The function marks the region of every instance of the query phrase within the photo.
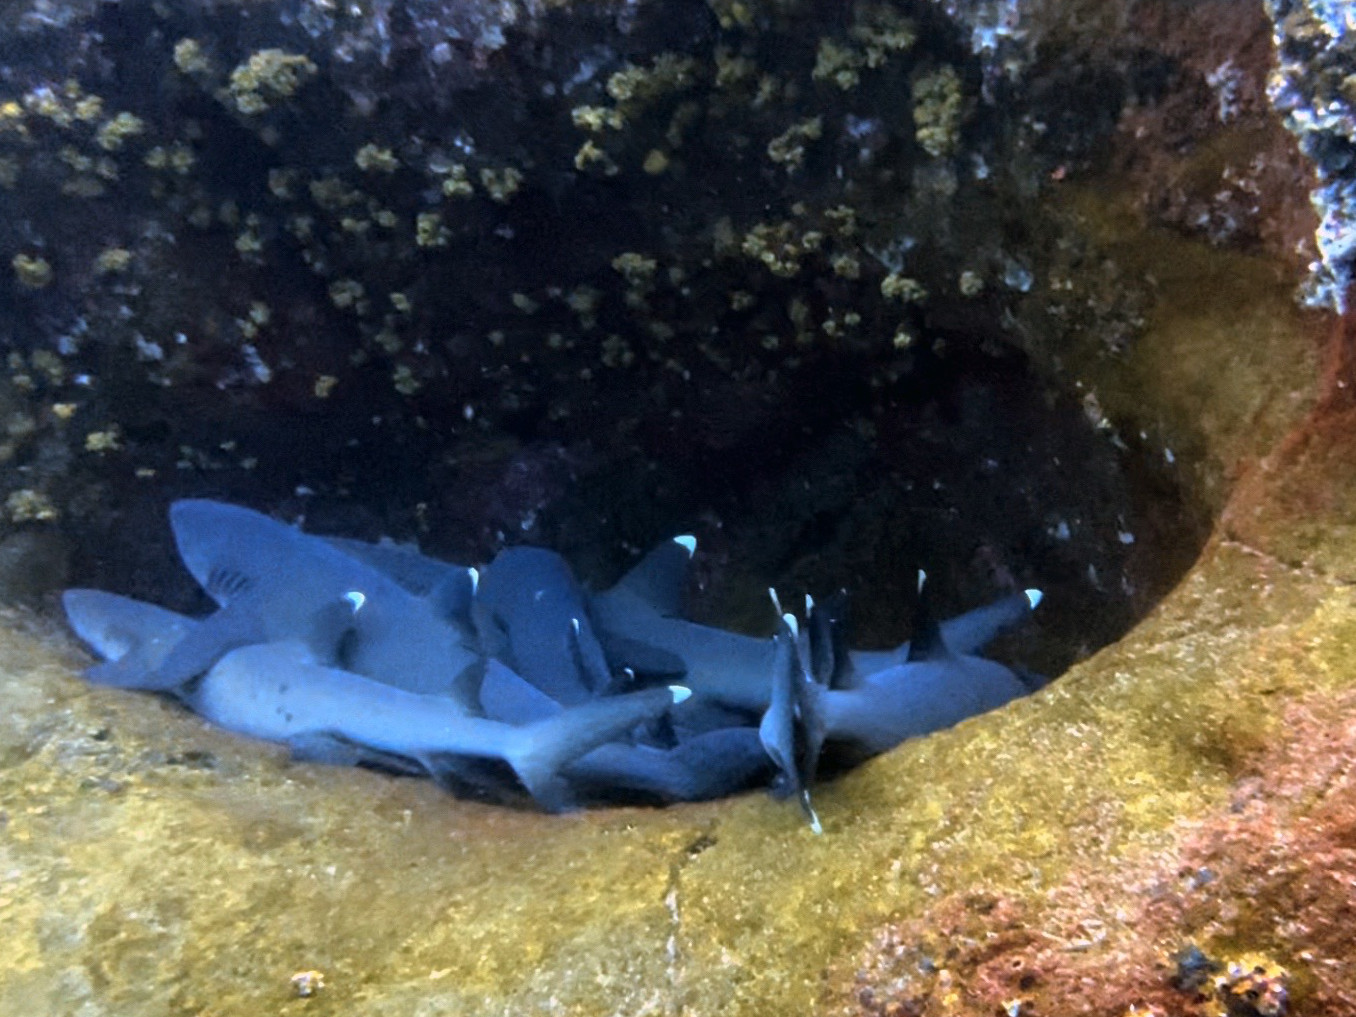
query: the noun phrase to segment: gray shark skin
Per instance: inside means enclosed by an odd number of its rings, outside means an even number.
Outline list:
[[[199,624],[195,620],[157,606],[98,590],[70,589],[62,595],[63,607],[72,628],[104,661],[86,670],[85,676],[95,683],[127,688],[154,688],[154,674],[170,651]]]
[[[906,663],[875,673],[854,689],[828,693],[822,698],[826,738],[850,742],[869,754],[884,752],[907,739],[951,727],[961,721],[996,708],[1028,694],[1030,690],[1009,668],[995,662],[972,656],[953,656],[944,659]]]
[[[601,746],[567,765],[564,774],[577,791],[615,798],[618,791],[644,795],[665,802],[710,800],[747,787],[752,779],[768,768],[768,760],[754,728],[729,726],[678,734],[675,744],[665,747],[617,742]],[[558,714],[567,709],[495,659],[488,660],[480,691],[480,702],[487,718],[510,723],[536,722]],[[675,719],[686,707],[686,703],[670,712]]]
[[[704,732],[681,740],[671,748],[613,743],[602,746],[565,765],[564,774],[575,787],[609,796],[621,791],[644,795],[665,803],[705,801],[727,796],[750,787],[752,781],[769,770],[769,760],[754,727],[727,727]]]
[[[412,595],[384,574],[319,539],[248,509],[202,500],[183,500],[171,506],[171,520],[180,553],[191,574],[223,607],[170,652],[158,669],[155,688],[172,689],[203,673],[227,652],[243,645],[297,638],[310,639],[318,657],[372,679],[415,693],[454,694],[461,674],[479,660],[468,633],[448,617],[443,603]],[[362,608],[353,616],[351,637],[344,646],[323,644],[341,634],[325,623],[326,612],[348,595],[361,594]]]
[[[686,549],[681,556],[675,552],[676,539],[659,546],[611,589],[595,596],[590,603],[595,623],[605,645],[614,632],[683,660],[685,667],[680,680],[693,690],[695,698],[710,697],[732,707],[762,713],[771,703],[770,675],[778,673],[773,642],[687,621],[671,613],[682,596],[673,592],[686,584]],[[1008,595],[993,603],[941,623],[943,642],[960,661],[980,660],[974,653],[1001,631],[1027,618],[1040,599],[1038,590]],[[909,678],[910,643],[887,651],[849,651],[845,667],[839,655],[835,676],[819,676],[829,696],[864,685],[887,690]],[[990,682],[987,669],[979,668],[974,673],[986,685]],[[847,730],[830,731],[829,737],[845,737]],[[844,710],[838,716],[852,716],[854,712]],[[987,703],[993,695],[978,697]],[[969,672],[957,672],[958,680]]]
[[[946,624],[939,624],[932,615],[930,589],[923,571],[918,572],[918,599],[913,635],[905,661],[864,675],[851,688],[823,695],[823,728],[828,736],[850,741],[870,755],[885,751],[906,739],[949,727],[969,717],[992,710],[1028,693],[1028,688],[1008,667],[959,650],[949,641]],[[1016,595],[1022,599],[1019,607],[1011,597],[957,619],[951,627],[966,646],[1010,623],[1010,616],[1033,609],[1040,599],[1037,591]]]
[[[444,584],[465,579],[471,570],[426,556],[410,545],[400,544],[384,539],[376,544],[354,539],[327,536],[321,538],[336,549],[385,574],[408,592],[417,597],[427,597]]]
[[[494,758],[507,762],[529,793],[542,807],[556,809],[571,802],[569,784],[560,776],[561,767],[661,715],[688,694],[679,686],[655,688],[620,696],[599,698],[582,706],[556,710],[548,717],[522,727],[470,715],[446,697],[415,694],[319,663],[310,647],[299,640],[248,645],[228,652],[199,680],[180,690],[180,698],[200,716],[233,733],[289,745],[297,758],[333,763],[412,761],[430,775],[458,774],[458,757]],[[96,652],[114,662],[134,660],[149,678],[158,657],[204,624],[158,607],[100,591],[71,590],[63,598],[72,627]]]
[[[975,656],[1002,632],[1017,626],[1029,618],[1042,599],[1039,590],[1025,590],[1009,594],[989,604],[941,622],[940,627],[945,643],[954,653],[965,656]],[[893,649],[876,651],[850,651],[852,668],[858,679],[870,673],[884,670],[908,662],[911,644],[907,641]]]
[[[605,593],[586,594],[560,555],[538,548],[506,548],[482,573],[425,557],[412,548],[312,536],[245,508],[190,499],[173,504],[170,518],[184,563],[220,608],[202,621],[98,590],[70,590],[62,597],[71,626],[104,660],[87,672],[93,682],[172,694],[208,720],[233,732],[287,744],[297,758],[426,774],[448,789],[481,797],[517,797],[522,787],[545,809],[564,809],[582,798],[693,801],[728,795],[773,772],[773,790],[797,798],[816,833],[821,829],[809,796],[825,743],[870,755],[999,706],[1030,691],[1033,684],[977,653],[998,633],[1028,617],[1041,599],[1035,589],[1010,595],[938,625],[922,575],[912,640],[888,651],[849,651],[846,591],[806,602],[804,626],[777,604],[777,631],[772,638],[751,637],[687,621],[683,598],[696,541],[688,535],[665,541]]]
[[[590,606],[595,625],[605,645],[616,639],[648,647],[653,653],[670,656],[683,662],[682,681],[698,697],[708,696],[730,707],[760,713],[767,708],[775,655],[773,640],[743,635],[687,621],[680,616],[688,566],[695,544],[689,536],[666,541],[647,555],[612,588],[591,598]],[[631,660],[624,661],[627,666],[635,666]]]
[[[473,611],[482,647],[556,702],[566,705],[578,704],[609,690],[612,684],[611,669],[594,634],[585,595],[565,561],[558,554],[538,548],[516,547],[502,550],[484,571],[475,598]]]
[[[544,808],[559,809],[571,803],[568,785],[558,773],[566,763],[658,716],[686,695],[680,687],[664,687],[593,700],[521,728],[466,714],[446,697],[416,694],[317,663],[308,647],[298,642],[256,644],[234,650],[221,659],[184,699],[191,708],[209,721],[235,733],[288,744],[325,737],[416,760],[434,777],[461,756],[501,759],[510,765],[531,796]]]

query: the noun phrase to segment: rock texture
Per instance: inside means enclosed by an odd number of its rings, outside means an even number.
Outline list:
[[[882,95],[917,100],[916,123],[864,132],[861,173],[874,176],[893,145],[920,145],[930,160],[956,140],[945,129],[955,95],[972,111],[977,154],[1031,155],[1003,165],[1011,179],[977,206],[961,199],[984,190],[971,159],[948,209],[936,219],[938,253],[920,267],[934,298],[901,310],[879,291],[885,264],[852,279],[849,264],[805,255],[806,275],[792,283],[756,228],[697,289],[708,302],[699,330],[676,278],[661,273],[665,303],[646,291],[644,260],[595,265],[619,321],[652,305],[702,334],[749,311],[746,378],[678,343],[698,383],[647,355],[676,337],[648,333],[643,373],[617,374],[632,400],[551,420],[550,399],[528,389],[517,344],[580,386],[573,353],[589,302],[561,300],[544,278],[495,285],[488,258],[474,338],[549,295],[548,326],[523,326],[485,374],[470,348],[381,345],[386,312],[308,347],[313,324],[351,313],[331,285],[388,263],[367,241],[315,247],[328,271],[276,300],[278,317],[219,296],[219,277],[151,270],[181,259],[165,231],[122,230],[128,207],[97,203],[97,163],[62,156],[65,124],[90,91],[60,89],[84,70],[78,32],[56,34],[73,45],[27,65],[24,40],[67,24],[115,23],[111,5],[30,2],[15,6],[4,53],[30,106],[1,108],[15,172],[48,182],[54,165],[77,182],[44,238],[9,216],[20,339],[1,398],[6,434],[6,585],[29,596],[91,575],[103,533],[123,540],[113,566],[133,594],[160,588],[152,521],[174,493],[255,495],[275,508],[303,501],[288,457],[245,470],[250,435],[267,434],[268,412],[324,404],[294,431],[298,447],[335,447],[334,434],[365,434],[375,404],[384,423],[356,460],[339,454],[321,500],[336,528],[373,537],[385,520],[416,532],[424,515],[473,543],[555,507],[546,531],[567,546],[597,550],[676,525],[671,507],[700,475],[713,490],[743,479],[753,451],[796,433],[797,405],[760,364],[790,373],[796,343],[759,347],[757,336],[796,326],[819,352],[810,364],[842,364],[858,338],[878,388],[857,384],[815,441],[771,465],[734,503],[712,498],[708,568],[761,599],[762,585],[726,563],[767,556],[751,573],[823,579],[853,547],[880,575],[901,532],[937,532],[947,497],[902,468],[879,489],[852,480],[926,449],[958,482],[984,474],[947,442],[1009,404],[982,382],[1019,346],[1035,401],[1080,418],[1101,444],[1079,462],[1115,467],[1081,474],[1055,445],[1035,456],[1040,471],[1023,482],[1037,547],[987,551],[997,572],[1059,566],[1063,578],[1043,606],[1068,673],[1033,698],[898,749],[824,786],[817,800],[825,832],[811,835],[795,808],[758,794],[694,807],[600,810],[558,817],[457,802],[428,783],[289,763],[281,751],[208,729],[191,715],[150,697],[86,686],[83,659],[49,615],[7,611],[0,631],[0,1014],[235,1017],[260,1014],[770,1015],[1350,1014],[1356,965],[1347,941],[1356,912],[1356,318],[1298,310],[1294,240],[1313,230],[1304,204],[1313,180],[1264,101],[1268,35],[1263,12],[1222,26],[1237,6],[1105,3],[1055,5],[1042,34],[1009,20],[1042,6],[952,3],[974,40],[955,46],[955,89],[937,58],[898,67]],[[240,108],[284,97],[230,71],[276,45],[274,21],[241,17],[239,46],[205,71],[178,43],[238,18],[231,4],[183,7],[205,20],[185,35],[174,9],[135,8],[171,22],[153,51],[185,65],[169,94],[268,149],[269,126]],[[393,44],[437,62],[441,44],[456,89],[483,87],[489,68],[524,44],[553,76],[585,29],[534,49],[543,22],[509,6],[442,23],[448,5],[408,3]],[[323,37],[326,70],[301,93],[367,108],[407,65],[385,62],[386,4],[286,23],[296,54]],[[722,2],[691,11],[703,34],[702,88],[717,94],[718,61],[772,56],[799,29],[781,7]],[[270,281],[251,255],[250,209],[312,199],[263,190],[232,213],[233,178],[207,173],[171,212],[210,211],[204,227],[230,274]],[[835,145],[851,125],[837,74],[864,73],[868,52],[799,36],[801,71],[817,84],[785,95],[776,132],[820,107],[834,111]],[[370,178],[400,212],[402,259],[440,255],[435,221],[416,229],[424,192],[386,187],[380,144],[358,163],[355,144],[274,168]],[[868,327],[839,349],[852,293],[893,309],[931,345],[946,395],[907,396],[919,349]],[[775,161],[809,142],[814,226],[837,202],[833,159],[814,155],[812,128],[743,153],[764,179],[798,179]],[[107,188],[174,197],[172,115]],[[688,187],[679,145],[636,169],[665,132],[611,137],[613,157],[646,188]],[[181,312],[234,356],[229,386],[171,343]],[[588,445],[572,429],[624,418],[653,390],[665,425]],[[614,184],[601,158],[565,177],[529,174],[523,196],[546,203],[548,182],[608,197]],[[166,398],[121,431],[107,430],[112,392],[143,392],[164,371]],[[474,255],[482,227],[523,223],[478,191],[479,219],[455,225],[455,260]],[[930,165],[918,150],[896,226],[929,219]],[[84,312],[110,327],[78,346],[90,360],[60,359],[47,345]],[[466,393],[519,393],[540,427],[528,427],[513,407],[478,403],[491,425],[458,416]],[[602,54],[622,90],[668,36]],[[957,506],[991,513],[993,533],[1021,515],[977,480]],[[667,267],[701,267],[708,248],[656,226]],[[688,431],[671,423],[680,408],[698,432],[687,461],[651,481],[656,458]],[[183,392],[204,393],[241,445],[178,410]],[[1057,519],[1090,504],[1099,523],[1059,552]],[[897,589],[888,578],[862,587],[885,635]],[[989,92],[1024,67],[1010,134]],[[239,376],[245,337],[287,382]],[[69,227],[84,267],[103,251],[108,273],[86,287],[57,226]],[[360,398],[338,413],[321,377],[362,378]],[[966,294],[964,257],[981,238],[982,290]],[[510,148],[494,150],[482,190],[504,186]],[[74,370],[108,369],[109,387],[83,395]],[[964,215],[1005,205],[1004,195],[1027,195],[1011,219]],[[313,136],[281,101],[272,127]],[[13,207],[45,208],[17,174]],[[1129,611],[1172,589],[1126,637]],[[426,426],[447,408],[460,423],[450,438]],[[66,543],[50,535],[56,518],[85,523]],[[555,129],[573,154],[581,138],[562,115]],[[94,157],[94,119],[70,127]],[[440,112],[440,149],[452,144],[454,113]],[[783,298],[812,292],[813,322]],[[609,497],[573,493],[586,472]],[[706,607],[725,621],[742,591]],[[168,359],[141,359],[135,331]],[[1115,533],[1123,498],[1135,532]],[[95,200],[108,237],[86,227]]]
[[[1351,725],[1356,626],[1348,497],[1344,329],[1323,333],[1263,291],[1238,317],[1272,316],[1244,413],[1233,386],[1208,387],[1198,406],[1213,450],[1234,464],[1254,452],[1201,559],[1171,595],[1127,638],[1085,661],[1040,695],[888,754],[820,790],[824,836],[810,835],[795,809],[758,795],[690,808],[606,810],[556,818],[453,801],[424,782],[290,764],[277,750],[233,739],[152,698],[87,687],[73,674],[80,661],[46,625],[11,616],[0,666],[8,712],[0,745],[0,910],[8,931],[0,994],[4,1012],[142,1015],[281,1012],[677,1014],[844,1013],[1045,1013],[1204,1012],[1216,979],[1269,979],[1299,1013],[1344,1013],[1354,975],[1342,932],[1355,904],[1349,882],[1356,736]],[[1202,379],[1223,372],[1240,352],[1227,336],[1188,329]],[[1325,354],[1335,365],[1311,410],[1283,367]],[[1176,955],[1193,945],[1222,968],[1183,989]],[[1287,418],[1296,425],[1270,455],[1262,446]]]

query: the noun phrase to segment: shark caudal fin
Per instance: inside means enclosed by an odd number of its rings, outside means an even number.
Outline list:
[[[774,656],[769,705],[759,725],[759,739],[778,770],[778,776],[774,789],[779,794],[797,798],[814,832],[821,833],[822,827],[810,799],[810,790],[824,736],[824,722],[819,698],[823,691],[822,687],[808,677],[798,648],[799,634],[795,617],[784,613],[774,640]]]
[[[86,677],[95,683],[125,688],[156,689],[154,673],[177,644],[196,629],[199,623],[192,619],[160,607],[118,595],[90,589],[71,589],[63,594],[62,603],[72,630],[105,661],[87,670]]]
[[[544,808],[556,811],[569,807],[572,803],[569,786],[561,771],[570,762],[598,747],[621,737],[637,726],[656,717],[690,696],[690,690],[680,686],[666,686],[618,696],[600,698],[566,709],[557,715],[510,731],[503,756],[533,798]]]

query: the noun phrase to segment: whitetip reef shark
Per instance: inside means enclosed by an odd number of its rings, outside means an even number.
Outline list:
[[[849,651],[846,646],[846,593],[806,604],[805,624],[777,606],[777,634],[762,639],[690,622],[682,611],[696,539],[685,535],[661,543],[609,590],[592,595],[579,584],[563,558],[543,548],[507,548],[481,570],[441,562],[403,546],[312,536],[247,508],[197,499],[173,503],[170,520],[183,563],[220,609],[200,620],[99,590],[69,590],[62,599],[73,630],[103,659],[86,673],[93,682],[170,694],[206,719],[232,732],[287,744],[297,758],[426,773],[451,788],[499,796],[503,777],[476,761],[501,760],[537,804],[551,810],[614,794],[669,802],[715,798],[743,789],[772,773],[776,792],[799,799],[815,830],[820,828],[808,794],[826,741],[870,755],[1025,695],[1032,688],[1007,667],[977,655],[999,631],[1025,620],[1040,602],[1039,590],[1020,591],[938,625],[931,619],[922,580],[914,639],[890,651]]]
[[[530,795],[545,808],[560,808],[572,800],[560,771],[564,765],[665,712],[691,693],[676,685],[595,699],[528,724],[516,725],[469,714],[450,697],[416,693],[323,664],[303,641],[253,643],[227,651],[203,674],[175,691],[186,705],[205,719],[233,733],[286,744],[297,758],[331,763],[386,762],[392,757],[412,761],[434,778],[459,775],[458,757],[493,758],[507,762]],[[152,676],[157,659],[173,652],[173,643],[207,624],[152,605],[100,591],[76,589],[63,595],[64,608],[76,633],[110,662],[138,659]],[[158,678],[150,688],[162,689]]]

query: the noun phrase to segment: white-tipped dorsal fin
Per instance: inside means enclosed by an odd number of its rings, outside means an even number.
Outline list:
[[[790,631],[794,638],[799,636],[799,628],[797,620],[794,615],[787,613],[782,615],[783,622]]]
[[[804,596],[805,606],[805,610],[807,618],[813,614],[815,604],[812,596],[808,593]]]
[[[691,697],[692,693],[691,689],[680,685],[670,685],[669,688],[674,704],[682,703]]]
[[[919,568],[917,575],[917,591],[921,594],[926,583],[927,575],[925,571]]]
[[[469,576],[472,596],[474,597],[478,589],[480,578],[479,570],[471,566],[467,571]]]
[[[639,563],[621,578],[613,588],[598,596],[603,599],[612,598],[622,603],[637,601],[665,617],[680,617],[684,611],[690,566],[696,545],[695,537],[683,535],[665,541],[646,554]]]
[[[1043,592],[1038,589],[1028,589],[1024,591],[1031,610],[1035,610],[1043,600]]]
[[[352,612],[355,614],[362,609],[367,600],[367,596],[357,589],[346,593],[343,598],[352,606]]]
[[[774,608],[778,615],[784,614],[779,598],[776,592],[775,588],[769,587],[767,591]]]

